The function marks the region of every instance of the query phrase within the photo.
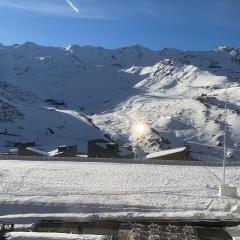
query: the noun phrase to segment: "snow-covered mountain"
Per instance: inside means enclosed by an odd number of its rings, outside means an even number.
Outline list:
[[[236,159],[240,159],[240,49],[221,46],[211,51],[182,51],[174,49],[163,49],[159,51],[154,51],[138,45],[112,50],[98,47],[71,45],[65,48],[47,47],[28,42],[20,45],[5,46],[0,43],[0,141],[1,151],[17,145],[20,142],[35,142],[37,147],[49,150],[60,144],[78,144],[79,151],[86,151],[86,144],[88,139],[102,138],[106,134],[119,143],[134,145],[138,142],[145,152],[151,152],[163,149],[176,147],[188,144],[193,153],[220,157],[222,153],[225,95],[225,87],[228,86],[228,100],[227,104],[228,112],[227,122],[228,126],[228,143],[229,153]],[[138,121],[142,121],[150,128],[144,138],[136,139],[132,133],[132,126]]]

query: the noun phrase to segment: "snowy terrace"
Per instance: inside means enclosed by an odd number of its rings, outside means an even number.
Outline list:
[[[147,217],[205,219],[233,219],[240,218],[240,210],[239,199],[225,198],[218,197],[218,187],[223,168],[218,167],[196,166],[155,165],[108,163],[62,162],[0,160],[0,221],[12,221],[16,223],[31,223],[40,218],[56,217],[65,218],[78,218],[94,216],[106,217],[113,216],[138,217],[142,216]],[[240,167],[228,167],[227,172],[227,182],[237,187],[240,192]]]

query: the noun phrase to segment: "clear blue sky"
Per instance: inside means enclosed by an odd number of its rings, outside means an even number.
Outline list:
[[[240,47],[240,0],[0,0],[0,42],[7,45],[15,43],[21,43],[29,41],[44,45],[61,46],[72,44],[102,46],[108,48],[113,48],[120,47],[137,43],[155,49],[160,49],[164,47],[172,47],[182,49],[210,49],[222,44],[228,46]]]

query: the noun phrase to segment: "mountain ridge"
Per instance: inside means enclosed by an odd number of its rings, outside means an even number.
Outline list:
[[[148,136],[140,140],[142,148],[146,153],[189,144],[194,153],[221,157],[222,151],[221,146],[223,142],[223,130],[222,126],[225,95],[225,86],[229,87],[228,100],[228,140],[229,154],[235,159],[239,159],[240,136],[239,132],[240,126],[240,100],[238,96],[240,92],[240,49],[221,47],[208,51],[184,51],[168,48],[156,51],[137,45],[115,49],[106,49],[98,47],[71,45],[65,48],[51,47],[43,47],[37,44],[29,42],[24,44],[8,46],[0,45],[0,100],[1,108],[0,112],[1,120],[0,125],[1,131],[7,131],[18,136],[1,136],[0,143],[2,151],[14,146],[15,142],[35,141],[38,147],[49,149],[60,144],[71,144],[78,143],[80,151],[86,151],[86,142],[90,139],[103,137],[107,133],[117,142],[135,145],[137,140],[132,137],[132,125],[140,119],[148,124],[151,130]],[[82,119],[89,119],[89,123]],[[49,127],[53,132],[49,132]]]

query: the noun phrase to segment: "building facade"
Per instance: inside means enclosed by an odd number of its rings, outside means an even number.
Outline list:
[[[94,140],[88,141],[88,157],[91,158],[133,158],[134,156],[133,152],[124,147],[120,147],[119,144],[112,142],[110,142],[104,139],[98,139]]]

